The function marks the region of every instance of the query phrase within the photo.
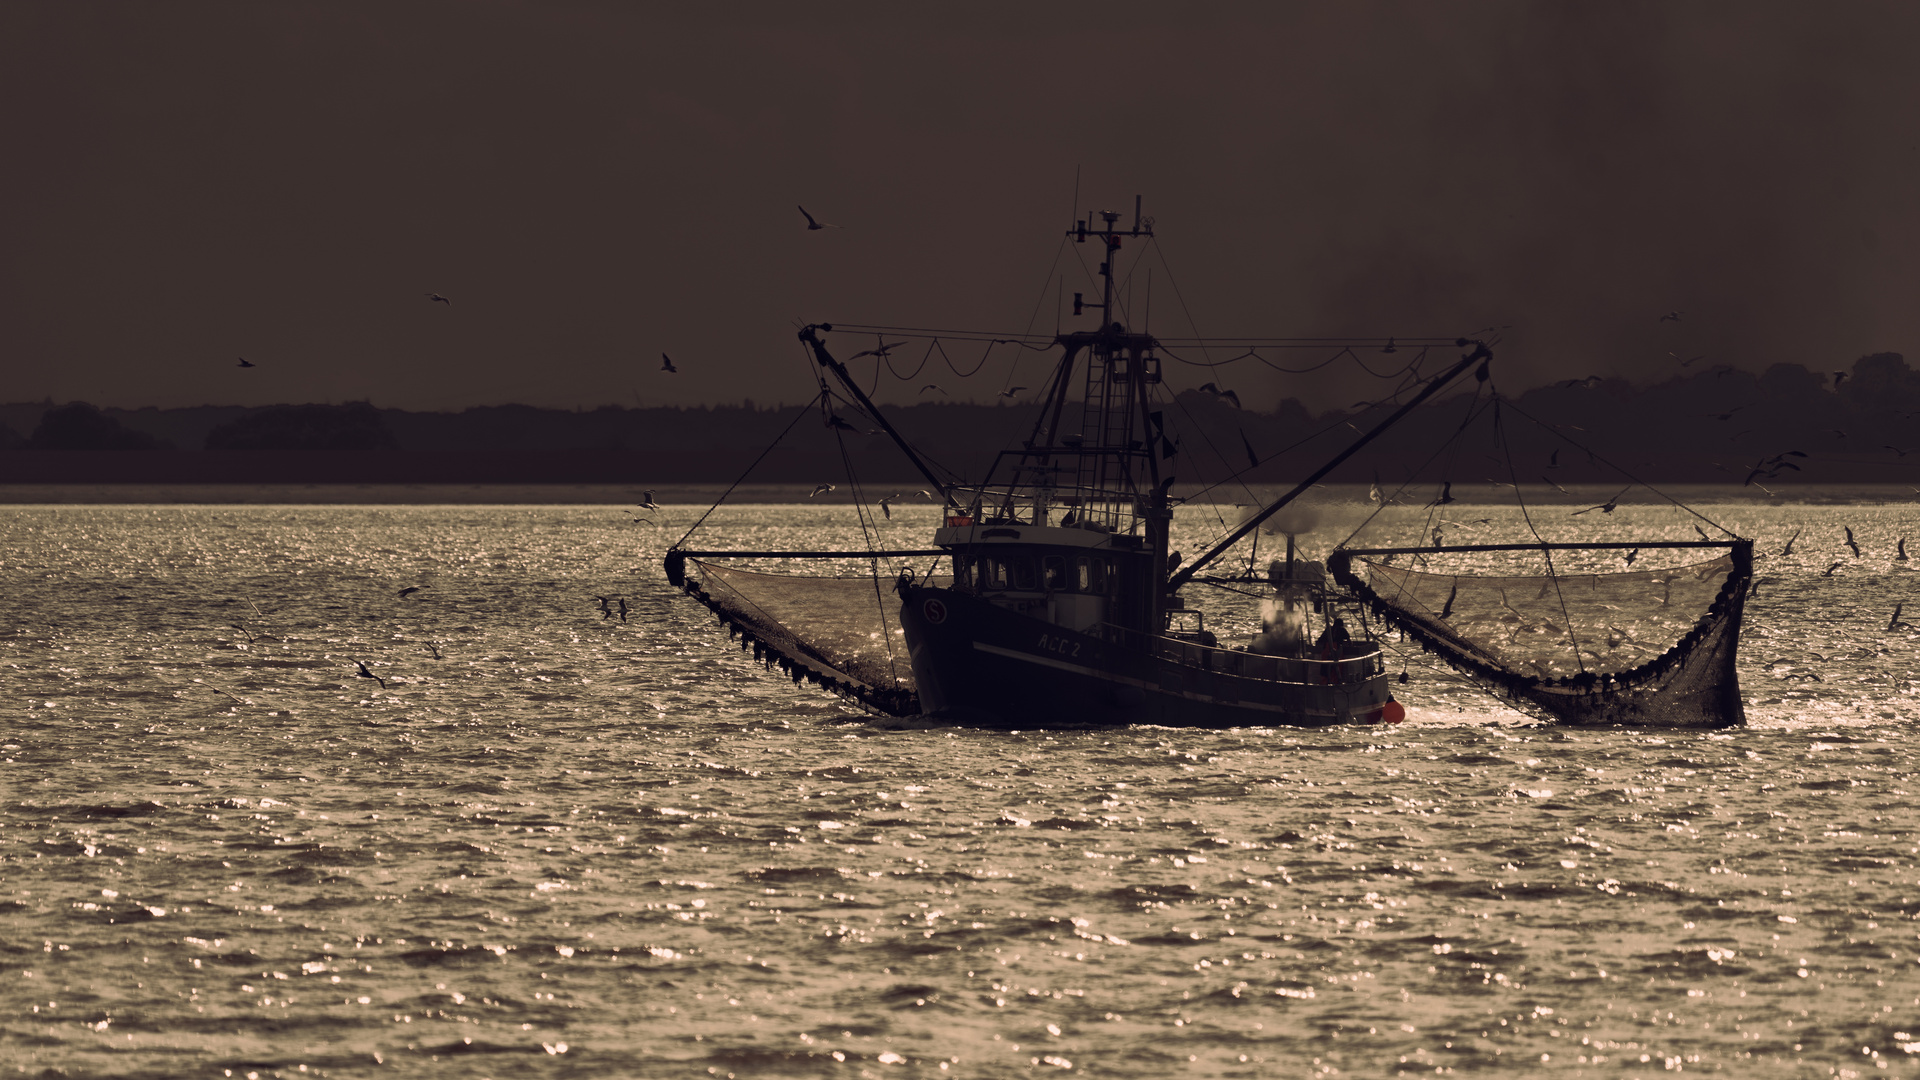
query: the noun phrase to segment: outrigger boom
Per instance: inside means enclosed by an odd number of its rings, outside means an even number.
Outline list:
[[[1283,495],[1243,523],[1226,537],[1171,576],[1167,584],[1168,591],[1175,590],[1278,512],[1391,427],[1429,398],[1451,383],[1476,361],[1489,362],[1492,354],[1484,342],[1462,338],[1455,343],[1461,347],[1471,344],[1476,347],[1452,368],[1433,379],[1418,394],[1351,445]]]

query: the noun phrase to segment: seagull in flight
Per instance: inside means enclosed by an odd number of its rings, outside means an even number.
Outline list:
[[[640,508],[648,510],[656,510],[660,509],[659,505],[655,502],[653,489],[643,491],[643,500],[638,505]]]
[[[1023,386],[1014,386],[999,393],[1000,398],[1012,398],[1027,388]]]
[[[899,492],[878,501],[886,519],[890,520],[891,516],[890,503],[903,497]]]
[[[669,373],[678,373],[677,368],[666,353],[662,352],[663,365],[660,370]]]
[[[939,392],[945,395],[947,392],[937,384],[927,384],[920,389],[919,393],[924,394],[930,390]]]
[[[428,586],[408,586],[398,591],[397,595],[403,599],[420,590]]]
[[[872,350],[867,350],[854,354],[848,359],[857,359],[867,356],[875,356],[887,359],[892,350],[906,344],[905,342],[885,343],[883,338],[880,338],[878,347]]]
[[[1796,450],[1791,450],[1760,459],[1753,467],[1743,482],[1743,486],[1751,485],[1758,478],[1776,478],[1784,468],[1796,471],[1802,471],[1799,465],[1787,460],[1788,457],[1808,458],[1807,453]]]
[[[1572,516],[1578,516],[1597,509],[1604,514],[1610,514],[1616,509],[1620,498],[1631,489],[1631,484],[1604,503],[1573,512]]]
[[[243,368],[252,368],[257,366],[243,357],[239,358],[237,366]]]
[[[1235,391],[1219,389],[1212,381],[1198,387],[1198,391],[1220,399],[1230,401],[1237,408],[1241,407],[1240,399]]]
[[[1845,534],[1845,543],[1852,551],[1853,557],[1860,558],[1860,550],[1850,527],[1844,526]]]
[[[1684,312],[1677,310],[1673,310],[1659,317],[1657,321],[1680,321]]]
[[[841,226],[817,221],[811,214],[806,211],[803,206],[798,206],[799,210],[807,220],[807,229],[810,231],[815,231],[827,228],[841,228]]]
[[[1670,351],[1669,356],[1680,362],[1680,366],[1684,368],[1689,366],[1693,363],[1705,358],[1705,354],[1697,355],[1691,358],[1684,359],[1680,358],[1677,354]]]
[[[1791,555],[1794,543],[1804,529],[1796,529],[1796,531],[1791,538],[1787,541],[1780,555],[1784,557]]]
[[[430,302],[436,302],[451,306],[451,300],[440,294],[431,292],[426,295]]]
[[[807,496],[811,498],[820,494],[836,490],[836,485],[831,483],[824,483],[819,485]]]
[[[358,676],[375,680],[380,685],[381,689],[386,689],[386,684],[383,679],[369,670],[363,661],[356,661]]]
[[[1442,493],[1428,506],[1437,506],[1449,504],[1455,501],[1450,492],[1451,486],[1450,481],[1443,483]]]
[[[1563,486],[1550,478],[1543,476],[1541,479],[1552,486],[1563,495],[1570,494]]]

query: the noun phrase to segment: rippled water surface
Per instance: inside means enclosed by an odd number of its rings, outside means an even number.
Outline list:
[[[1913,507],[1703,507],[1765,553],[1741,658],[1750,727],[1716,734],[1558,730],[1509,712],[1417,657],[1407,657],[1409,722],[1394,728],[1036,733],[884,729],[831,698],[755,666],[658,568],[668,534],[607,507],[0,507],[0,1066],[33,1076],[1271,1076],[1392,1074],[1854,1076],[1913,1073],[1920,1054],[1920,844],[1913,811],[1920,634],[1887,625],[1898,602],[1920,622],[1920,593],[1894,542],[1920,530]],[[723,509],[705,546],[825,546],[858,538],[848,508]],[[1690,538],[1690,522],[1624,507],[1602,523],[1555,515],[1559,528]],[[897,510],[885,543],[921,547],[934,518],[926,507]],[[1225,632],[1246,628],[1247,606],[1192,592]],[[1197,551],[1211,516],[1186,510],[1180,540]],[[1477,510],[1460,531],[1512,525],[1511,511]],[[1428,526],[1410,516],[1379,539],[1405,542]],[[1316,556],[1346,532],[1331,528],[1301,538]],[[628,602],[628,620],[603,617],[596,595]]]

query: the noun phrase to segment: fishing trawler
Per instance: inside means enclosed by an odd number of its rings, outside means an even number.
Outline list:
[[[1059,349],[1030,436],[1001,454],[978,484],[940,473],[897,431],[825,342],[832,324],[809,325],[798,333],[817,366],[829,425],[854,430],[832,412],[837,401],[878,425],[929,484],[944,509],[927,549],[881,551],[701,551],[677,545],[665,556],[668,578],[708,606],[755,658],[889,715],[985,727],[1028,729],[1142,724],[1211,728],[1396,723],[1403,719],[1369,615],[1401,628],[1461,670],[1540,714],[1573,722],[1719,726],[1738,721],[1739,694],[1726,692],[1749,563],[1737,546],[1695,633],[1651,661],[1629,648],[1614,656],[1616,670],[1589,671],[1591,652],[1569,626],[1574,672],[1558,673],[1531,656],[1517,669],[1499,649],[1478,644],[1454,611],[1462,578],[1435,574],[1418,589],[1391,557],[1459,547],[1336,550],[1325,567],[1293,552],[1240,581],[1262,587],[1260,628],[1240,641],[1222,641],[1181,593],[1238,543],[1408,414],[1473,370],[1484,384],[1492,354],[1487,343],[1466,337],[1412,343],[1465,351],[1357,440],[1191,560],[1170,549],[1174,452],[1154,398],[1162,389],[1162,342],[1118,318],[1115,265],[1124,245],[1153,236],[1136,203],[1134,222],[1121,228],[1119,213],[1088,214],[1067,232],[1070,242],[1101,246],[1099,301],[1074,296],[1074,315],[1097,311],[1097,328],[1058,333],[1047,345]],[[738,559],[864,560],[870,573],[856,577],[798,575],[745,568]],[[1712,657],[1690,666],[1692,690],[1660,695],[1695,647],[1710,639]],[[1506,622],[1505,590],[1489,620],[1501,635],[1519,635]],[[1437,581],[1451,585],[1445,613],[1433,609]],[[1720,572],[1717,563],[1693,576],[1704,581]]]

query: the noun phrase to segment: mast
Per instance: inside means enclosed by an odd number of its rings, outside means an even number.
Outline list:
[[[1117,254],[1128,239],[1152,239],[1154,220],[1142,215],[1137,197],[1133,224],[1122,228],[1118,211],[1093,211],[1075,220],[1065,235],[1077,243],[1098,242],[1104,254],[1097,267],[1101,290],[1091,301],[1084,292],[1073,293],[1073,315],[1099,317],[1098,328],[1057,334],[1054,340],[1064,353],[1052,371],[1030,433],[1019,449],[1004,451],[979,488],[980,497],[1007,509],[1030,506],[1035,522],[1045,521],[1049,507],[1076,506],[1079,521],[1095,520],[1122,532],[1134,532],[1147,514],[1147,484],[1158,485],[1157,463],[1146,403],[1149,387],[1159,381],[1157,342],[1148,335],[1130,332],[1118,319],[1120,296],[1116,267]],[[995,484],[995,474],[1005,475],[1004,483]]]
[[[1130,228],[1119,229],[1120,212],[1098,210],[1099,226],[1094,225],[1095,211],[1076,221],[1067,234],[1078,244],[1093,239],[1102,245],[1103,257],[1096,268],[1102,286],[1099,302],[1088,302],[1080,292],[1074,293],[1074,316],[1096,308],[1100,319],[1099,329],[1061,335],[1055,340],[1065,347],[1069,363],[1063,370],[1052,407],[1056,418],[1071,394],[1071,358],[1083,351],[1087,354],[1079,436],[1098,451],[1096,455],[1079,457],[1075,485],[1094,490],[1136,492],[1142,478],[1135,472],[1136,442],[1144,455],[1148,484],[1158,486],[1158,463],[1148,416],[1148,386],[1158,380],[1156,341],[1147,335],[1131,333],[1116,317],[1117,257],[1126,239],[1152,239],[1154,221],[1140,214],[1140,198],[1136,195],[1134,219]],[[1049,432],[1049,445],[1057,438],[1058,420]]]
[[[1418,394],[1382,422],[1289,491],[1168,579],[1167,592],[1175,591],[1202,568],[1217,558],[1244,537],[1429,398],[1462,374],[1477,361],[1491,361],[1491,352],[1484,342],[1462,338],[1455,343],[1463,347],[1470,344],[1476,347],[1450,369],[1433,380]]]

